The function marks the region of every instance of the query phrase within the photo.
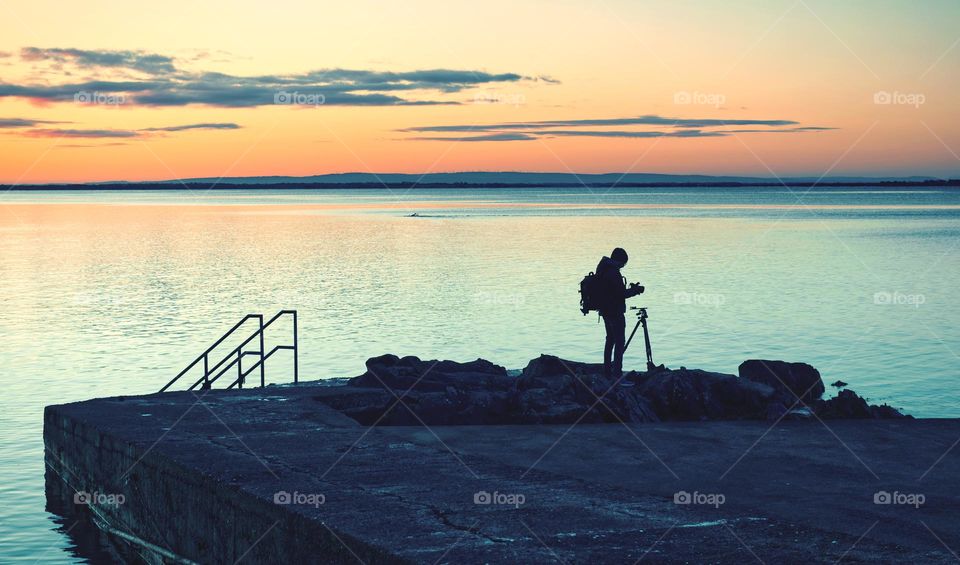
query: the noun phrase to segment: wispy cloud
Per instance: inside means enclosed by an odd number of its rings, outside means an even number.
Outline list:
[[[72,129],[48,128],[46,129],[34,129],[22,132],[22,135],[29,137],[52,138],[127,138],[138,137],[141,133],[131,130],[92,129]]]
[[[55,148],[95,148],[117,146],[127,146],[132,144],[125,142],[107,142],[105,143],[88,144],[76,143],[59,143],[55,145]]]
[[[8,127],[12,128],[29,127],[34,128],[18,132],[21,136],[39,138],[83,138],[87,139],[106,138],[137,138],[166,133],[179,132],[191,130],[230,130],[239,129],[243,126],[233,123],[200,123],[161,127],[153,127],[138,129],[94,129],[32,127],[38,125],[62,123],[63,122],[55,122],[32,120],[8,119],[7,121],[20,123]],[[0,120],[0,127],[3,127],[4,120]]]
[[[488,134],[458,137],[454,136],[447,137],[439,136],[416,136],[407,139],[415,140],[432,141],[461,141],[472,142],[495,141],[523,141],[536,139],[536,135],[528,133],[504,132],[500,133],[492,133]]]
[[[744,126],[748,125],[777,127],[784,126],[798,125],[798,122],[790,120],[768,120],[734,119],[728,120],[708,119],[672,118],[653,115],[645,115],[636,117],[589,119],[557,120],[524,122],[511,122],[481,125],[454,125],[426,126],[409,128],[405,131],[420,132],[483,131],[568,127],[610,127],[640,125],[664,126],[688,128],[700,128],[726,126]]]
[[[0,83],[0,97],[17,97],[46,102],[72,102],[77,93],[94,93],[122,96],[126,103],[158,107],[197,105],[224,107],[254,107],[267,105],[295,103],[299,94],[327,105],[369,106],[459,104],[458,100],[437,98],[484,85],[533,81],[553,84],[558,81],[549,77],[526,76],[516,73],[491,73],[477,70],[435,69],[396,71],[332,68],[296,73],[244,76],[207,71],[189,71],[181,69],[176,58],[142,51],[83,50],[72,48],[48,48],[26,47],[21,50],[21,59],[38,65],[51,64],[77,73],[62,73],[67,76],[95,70],[112,71],[120,76],[106,78],[101,73],[68,83]],[[141,73],[133,75],[129,71]]]
[[[144,128],[139,131],[146,132],[176,132],[188,130],[206,129],[225,130],[239,129],[242,127],[235,123],[197,123],[195,124],[190,124],[174,126]]]
[[[25,118],[0,118],[0,129],[11,128],[15,128],[34,127],[40,125],[59,124],[66,123],[68,122],[45,120],[41,120]]]
[[[85,68],[125,68],[151,74],[175,73],[174,59],[168,56],[140,51],[122,50],[85,50],[73,48],[48,48],[26,47],[21,49],[21,59],[27,61],[50,61],[58,63],[72,63]]]
[[[549,137],[643,138],[660,138],[664,137],[685,138],[721,137],[739,133],[799,133],[831,130],[835,128],[815,126],[801,126],[797,121],[781,119],[717,119],[675,118],[652,115],[644,115],[635,117],[511,122],[488,124],[419,126],[398,130],[407,133],[427,133],[448,135],[416,136],[407,139],[436,141],[447,140],[474,141],[523,141]],[[647,129],[628,129],[633,126],[646,126]],[[599,129],[595,128],[622,128],[618,129]],[[459,137],[451,134],[466,134]]]

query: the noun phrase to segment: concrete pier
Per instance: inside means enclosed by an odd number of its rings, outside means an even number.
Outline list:
[[[955,562],[960,544],[960,492],[960,448],[951,449],[960,437],[959,420],[750,421],[528,426],[363,426],[317,399],[336,394],[347,405],[351,387],[307,382],[302,385],[238,391],[184,392],[100,399],[46,408],[44,427],[49,498],[91,517],[114,538],[155,562],[242,563],[467,563],[804,562]]]

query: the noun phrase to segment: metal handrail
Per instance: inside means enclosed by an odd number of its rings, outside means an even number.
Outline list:
[[[226,388],[231,389],[243,381],[247,375],[258,367],[262,367],[264,362],[278,350],[295,350],[295,346],[277,345],[269,352],[263,356],[263,360],[256,363],[251,367],[245,371],[243,371],[241,376]],[[295,378],[294,383],[298,382],[295,374]]]
[[[203,360],[203,375],[186,390],[193,390],[199,386],[203,389],[207,389],[235,365],[237,365],[237,378],[228,388],[235,386],[242,389],[246,376],[256,369],[260,368],[260,387],[265,386],[265,360],[280,349],[293,351],[294,371],[294,383],[298,383],[298,343],[297,310],[281,310],[265,323],[263,314],[248,314],[189,364],[158,392],[164,392]],[[268,353],[264,354],[265,344],[264,332],[267,328],[284,315],[292,315],[293,345],[277,345]],[[257,319],[259,323],[255,331],[223,357],[211,369],[209,356],[220,344],[251,319]],[[249,355],[259,356],[259,361],[245,371],[242,366],[242,358]],[[259,336],[259,351],[242,351],[245,346]]]

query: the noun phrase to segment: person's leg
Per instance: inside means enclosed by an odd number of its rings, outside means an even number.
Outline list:
[[[603,363],[604,367],[604,373],[608,378],[611,374],[614,349],[616,344],[616,325],[613,319],[615,315],[602,316],[604,322],[605,332],[605,336],[604,359]]]
[[[614,353],[613,366],[614,376],[620,377],[622,373],[623,358],[625,345],[625,328],[626,330],[625,314],[620,314],[610,317],[613,318],[612,337],[614,344]],[[610,339],[611,332],[608,330],[608,339]]]

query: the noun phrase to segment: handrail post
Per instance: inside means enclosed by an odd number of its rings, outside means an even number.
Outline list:
[[[238,347],[236,350],[238,358],[237,360],[238,376],[238,388],[241,389],[243,388],[243,382],[244,378],[242,370],[242,348]]]
[[[298,383],[298,345],[297,322],[297,311],[293,309],[292,313],[293,319],[293,346],[294,368],[294,384]]]
[[[260,361],[260,386],[261,388],[265,386],[265,348],[264,325],[263,315],[259,315],[259,339]]]
[[[204,364],[204,383],[202,389],[206,390],[210,388],[210,384],[208,380],[209,374],[209,364],[208,353],[204,353],[204,358],[203,356]]]

